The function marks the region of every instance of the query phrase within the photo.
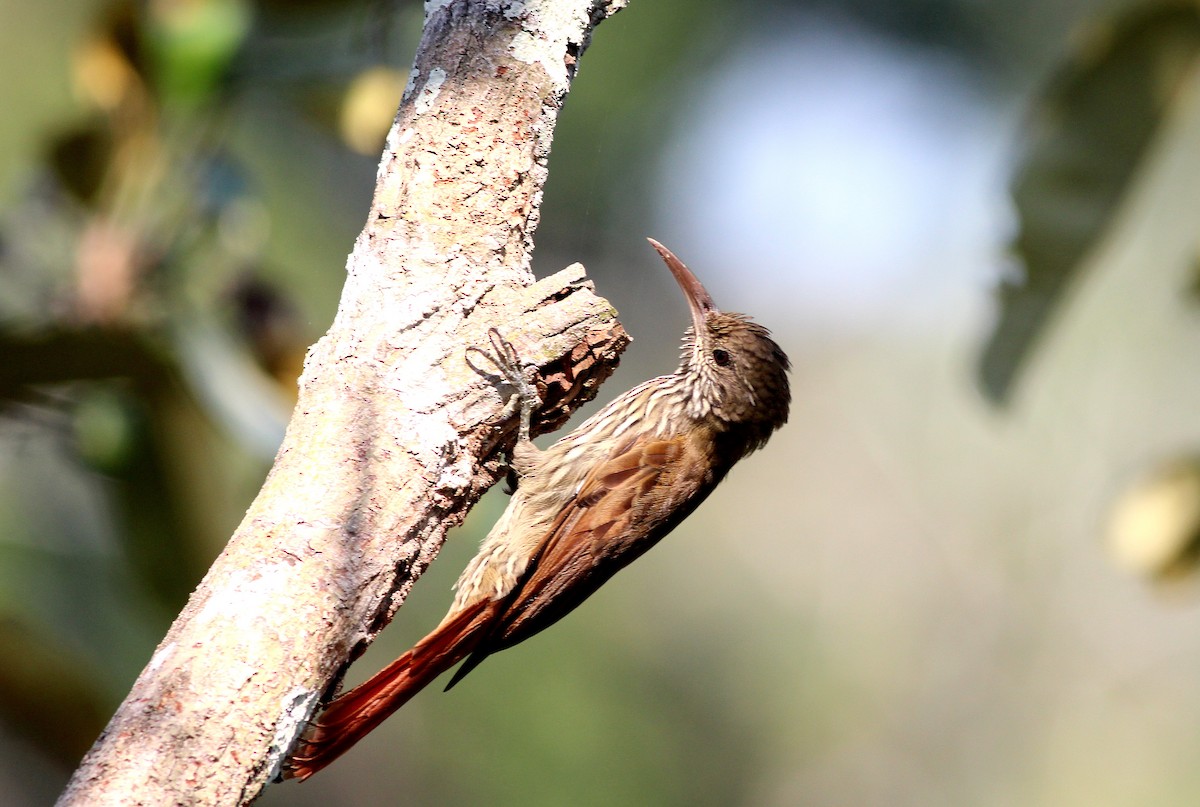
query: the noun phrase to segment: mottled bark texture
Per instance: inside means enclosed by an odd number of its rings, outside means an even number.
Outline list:
[[[250,802],[275,775],[284,754],[323,695],[392,616],[451,528],[503,470],[501,457],[515,437],[516,418],[503,419],[507,390],[476,355],[469,365],[466,345],[487,346],[487,328],[498,326],[526,360],[543,367],[548,405],[536,428],[553,428],[594,391],[627,341],[608,303],[594,295],[578,264],[530,286],[530,256],[554,124],[591,29],[620,4],[579,0],[427,2],[425,28],[413,73],[382,158],[372,210],[347,264],[347,280],[335,323],[308,355],[296,408],[274,467],[225,551],[210,570],[60,798],[60,804],[230,804]]]

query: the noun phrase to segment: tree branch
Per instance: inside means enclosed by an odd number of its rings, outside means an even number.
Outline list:
[[[249,802],[276,773],[287,749],[347,665],[385,626],[445,539],[445,535],[501,472],[500,452],[514,439],[516,422],[501,422],[507,391],[466,363],[465,345],[487,345],[486,329],[497,325],[527,361],[542,367],[547,403],[534,429],[553,428],[592,394],[628,341],[610,305],[593,294],[579,264],[530,286],[529,263],[554,123],[593,27],[624,4],[588,0],[428,0],[421,46],[380,166],[372,210],[347,264],[347,279],[334,325],[310,351],[300,383],[299,400],[274,466],[243,521],[184,609],[60,798],[60,804],[225,804]]]

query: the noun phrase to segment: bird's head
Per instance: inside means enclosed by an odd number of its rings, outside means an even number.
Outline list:
[[[790,364],[786,355],[770,336],[768,329],[742,314],[721,312],[715,305],[710,295],[688,267],[669,250],[653,239],[647,239],[663,258],[682,290],[689,304],[693,321],[685,336],[682,360],[678,373],[684,379],[688,394],[688,414],[698,419],[713,418],[727,425],[742,424],[763,427],[762,440],[786,421],[791,400],[787,374]]]

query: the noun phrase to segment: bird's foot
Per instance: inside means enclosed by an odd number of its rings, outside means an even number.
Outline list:
[[[506,405],[505,419],[520,411],[520,422],[518,436],[519,443],[528,443],[531,438],[531,420],[533,412],[540,408],[542,401],[534,382],[538,369],[533,366],[522,366],[517,352],[511,343],[502,337],[498,329],[493,327],[488,330],[492,351],[472,346],[468,347],[468,352],[475,352],[484,357],[495,366],[506,383],[515,389],[515,393]]]

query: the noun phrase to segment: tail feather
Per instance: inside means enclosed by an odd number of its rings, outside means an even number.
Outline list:
[[[306,732],[289,761],[284,777],[304,780],[335,760],[402,706],[435,678],[473,651],[485,635],[495,603],[485,599],[469,606],[436,629],[411,649],[371,678],[330,702]]]

